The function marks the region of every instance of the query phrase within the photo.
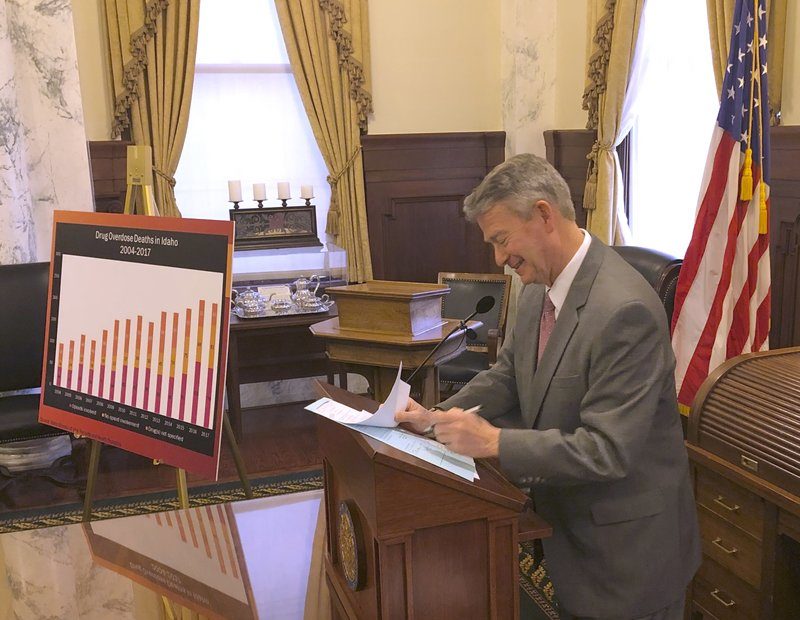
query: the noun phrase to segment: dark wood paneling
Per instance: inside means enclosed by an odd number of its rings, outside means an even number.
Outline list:
[[[800,303],[800,291],[798,287],[798,275],[800,271],[800,165],[800,126],[785,126],[771,128],[770,236],[772,279],[772,320],[769,345],[771,349],[800,345],[800,327],[797,314]]]
[[[463,200],[493,167],[504,160],[505,132],[479,132],[471,133],[374,135],[362,137],[368,222],[375,279],[427,282],[435,282],[439,271],[498,272],[489,246],[484,243],[479,228],[465,221],[462,212]]]
[[[126,190],[126,166],[127,146],[133,143],[126,141],[90,141],[88,145],[95,204],[95,211],[100,212],[114,212],[119,213],[123,212]]]
[[[577,222],[580,227],[585,227],[586,219],[586,214],[583,208],[583,198],[589,161],[586,157],[590,152],[596,138],[596,132],[592,130],[550,130],[544,132],[547,161],[555,167],[564,178],[568,184],[575,209]]]

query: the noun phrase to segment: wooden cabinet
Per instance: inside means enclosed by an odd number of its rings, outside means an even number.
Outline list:
[[[796,459],[800,449],[800,436],[794,431],[800,421],[800,391],[797,379],[800,368],[800,347],[741,356],[728,361],[715,371],[701,387],[690,414],[687,446],[690,458],[703,548],[703,562],[690,587],[689,600],[693,619],[766,619],[795,620],[800,617],[800,477]]]

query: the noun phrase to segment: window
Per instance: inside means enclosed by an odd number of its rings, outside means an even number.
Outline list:
[[[289,204],[304,204],[299,198],[300,184],[314,185],[318,234],[323,242],[330,192],[326,179],[327,170],[313,135],[292,74],[274,3],[264,0],[204,0],[201,6],[196,70],[187,136],[176,176],[176,200],[184,217],[229,219],[227,179],[241,179],[244,201],[240,207],[254,207],[251,184],[261,182],[267,183],[267,201],[264,206],[280,206],[277,196],[277,181],[290,181],[293,199]]]
[[[640,34],[648,65],[639,87],[638,116],[631,133],[630,184],[629,209],[633,244],[660,250],[683,258],[691,236],[708,149],[719,106],[712,66],[705,3],[694,0],[654,0],[646,3]]]

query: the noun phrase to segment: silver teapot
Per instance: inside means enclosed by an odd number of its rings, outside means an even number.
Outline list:
[[[291,296],[292,300],[298,308],[306,310],[314,310],[322,308],[328,308],[331,304],[329,296],[325,294],[320,297],[316,295],[318,288],[319,290],[321,276],[317,275],[313,275],[309,278],[301,277],[291,284],[294,290]]]
[[[266,309],[267,301],[257,290],[247,289],[237,295],[234,302],[234,306],[238,310],[237,314],[249,317],[263,315]]]

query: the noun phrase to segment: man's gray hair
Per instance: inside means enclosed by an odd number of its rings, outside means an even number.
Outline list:
[[[544,159],[532,154],[522,154],[512,157],[494,168],[465,200],[464,213],[467,220],[473,222],[475,218],[491,209],[495,204],[502,201],[524,219],[529,219],[533,214],[533,207],[539,200],[544,200],[560,212],[565,219],[575,221],[575,212],[568,185],[561,175]]]

